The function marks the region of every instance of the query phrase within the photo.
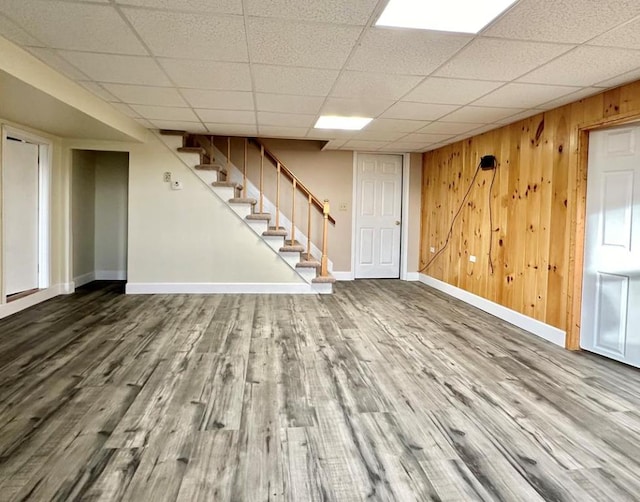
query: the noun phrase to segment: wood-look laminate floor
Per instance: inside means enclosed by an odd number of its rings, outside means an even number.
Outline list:
[[[0,322],[0,500],[249,501],[491,501],[628,501],[640,499],[640,371],[586,353],[569,353],[419,284],[390,281],[359,281],[337,284],[333,296],[123,296],[120,284],[93,284],[70,297],[60,297]]]

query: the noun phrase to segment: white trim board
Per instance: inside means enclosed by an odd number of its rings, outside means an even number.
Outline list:
[[[127,283],[126,288],[126,294],[317,294],[312,285],[307,283],[196,283]]]
[[[75,276],[73,280],[74,284],[74,289],[78,288],[95,280],[96,280],[96,274],[93,270],[92,272],[86,273],[76,277]]]
[[[480,309],[505,321],[564,348],[565,344],[566,332],[503,306],[434,278],[420,273],[419,281],[425,284]]]
[[[334,271],[330,274],[332,274],[334,278],[338,281],[350,281],[354,280],[354,276],[353,272],[349,271]]]
[[[71,294],[74,290],[74,283],[62,284],[58,284],[13,301],[9,303],[0,305],[0,319],[4,318],[38,304],[53,298],[61,294]]]
[[[95,270],[95,280],[127,280],[127,270]]]

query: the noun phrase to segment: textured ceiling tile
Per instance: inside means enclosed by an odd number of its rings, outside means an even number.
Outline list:
[[[373,96],[380,99],[391,99],[395,100],[399,99],[417,85],[423,78],[419,76],[398,75],[379,73],[345,71],[338,79],[331,96],[340,97],[350,97]]]
[[[254,16],[324,22],[338,24],[351,24],[362,25],[366,24],[379,0],[324,0],[320,1],[314,0],[271,0],[267,2],[263,0],[245,0],[248,15]]]
[[[590,45],[608,46],[635,49],[640,49],[640,18],[635,20],[621,26],[594,39],[589,41]]]
[[[209,131],[204,127],[202,123],[198,122],[186,121],[181,121],[173,120],[169,121],[159,120],[151,120],[151,122],[155,128],[159,129],[176,130],[181,130],[192,133],[205,133]]]
[[[322,109],[321,114],[326,115],[358,116],[369,117],[376,117],[391,106],[395,102],[392,100],[382,100],[367,98],[353,99],[345,98],[333,98],[328,98]]]
[[[479,38],[473,42],[438,70],[435,75],[439,76],[504,81],[510,81],[564,53],[572,48],[572,46],[554,44]]]
[[[387,141],[377,141],[355,140],[349,140],[342,148],[349,149],[354,149],[366,151],[367,150],[374,151],[389,144]]]
[[[588,87],[580,90],[574,93],[567,95],[555,100],[550,101],[540,106],[546,109],[551,109],[571,103],[595,94],[602,92],[602,89],[594,87]]]
[[[168,121],[172,120],[181,121],[197,121],[198,119],[192,110],[188,108],[140,105],[132,104],[131,108],[137,112],[141,116],[151,121],[156,120],[161,120]]]
[[[254,110],[253,96],[251,92],[206,90],[194,89],[181,89],[181,93],[191,106],[195,108],[200,108],[236,110]]]
[[[321,107],[324,102],[324,98],[320,97],[287,95],[275,94],[256,93],[257,107],[258,111],[291,113],[310,114],[317,115]]]
[[[352,70],[369,71],[373,69],[384,69],[385,72],[412,75],[428,75],[452,56],[470,40],[470,36],[446,34],[421,30],[404,30],[381,28],[369,28],[360,45],[356,50],[347,67]]]
[[[122,113],[129,117],[134,118],[140,118],[139,114],[135,111],[128,105],[127,104],[114,102],[115,103],[110,103],[112,106]]]
[[[101,85],[92,81],[78,81],[77,83],[81,85],[102,99],[109,102],[117,102],[118,98],[113,95],[109,92]]]
[[[206,125],[208,129],[211,133],[222,135],[243,136],[257,136],[257,127],[254,125],[232,124],[218,123],[207,123]]]
[[[364,130],[358,132],[354,135],[354,139],[360,140],[379,141],[383,141],[387,142],[391,141],[395,141],[401,138],[407,134],[405,132],[389,131],[382,131],[370,130],[368,125]]]
[[[244,23],[242,16],[223,16],[204,14],[175,13],[127,8],[123,11],[136,30],[145,41],[154,55],[180,58],[187,54],[192,58],[226,61],[244,62],[248,61]]]
[[[387,119],[380,119],[376,119],[366,126],[366,131],[392,132],[397,132],[408,133],[416,131],[430,123],[428,121],[418,120]]]
[[[610,79],[604,80],[595,84],[595,87],[610,88],[616,87],[627,83],[634,82],[640,79],[640,68],[637,68],[631,71]]]
[[[137,86],[104,83],[102,86],[119,99],[125,103],[132,104],[150,105],[173,106],[186,107],[187,105],[176,89],[165,87]]]
[[[318,68],[341,68],[349,55],[362,29],[358,27],[340,25],[314,24],[290,21],[286,23],[277,20],[261,18],[250,18],[248,22],[248,35],[250,59],[252,63],[261,63]]]
[[[268,125],[272,126],[291,127],[304,127],[308,128],[314,125],[316,117],[316,115],[305,115],[281,113],[269,112],[258,112],[258,125],[261,126]]]
[[[407,135],[403,137],[401,141],[406,142],[413,142],[426,144],[430,144],[443,141],[452,136],[452,134],[443,134],[421,133],[413,133]]]
[[[64,51],[59,54],[95,81],[104,82],[160,86],[171,86],[170,82],[155,61],[150,57],[95,54],[80,52],[70,52]]]
[[[297,138],[305,138],[309,128],[303,127],[287,127],[264,125],[260,125],[258,129],[259,135],[263,137],[290,138],[296,139]]]
[[[223,90],[249,91],[252,89],[250,67],[248,63],[225,62],[196,60],[159,58],[160,65],[165,69],[169,76],[178,87]]]
[[[462,134],[477,128],[479,124],[475,123],[466,123],[444,122],[439,121],[426,125],[417,132],[425,133],[455,135]]]
[[[531,84],[511,83],[477,100],[472,104],[480,106],[492,106],[522,108],[533,108],[541,104],[579,90],[579,87],[561,86],[555,86]]]
[[[32,35],[52,48],[126,54],[146,54],[145,50],[131,30],[113,7],[91,3],[46,2],[37,0],[1,0],[0,10]]]
[[[522,109],[494,107],[488,107],[466,106],[442,118],[442,121],[449,122],[461,122],[481,124],[488,124],[523,111]]]
[[[319,129],[311,128],[307,134],[307,138],[316,139],[346,139],[344,140],[352,139],[356,131],[335,130],[325,129]]]
[[[330,90],[337,77],[339,72],[335,70],[331,70],[300,68],[289,68],[280,66],[262,65],[252,65],[256,92],[283,94],[289,94],[311,96],[326,96]]]
[[[420,151],[425,148],[429,146],[429,143],[421,142],[411,142],[399,141],[390,144],[383,148],[388,151],[409,152]]]
[[[334,140],[329,140],[323,150],[333,150],[338,149],[344,146],[346,142],[345,140],[340,139],[336,139]]]
[[[383,118],[391,118],[415,120],[435,120],[457,109],[457,105],[430,104],[406,102],[398,102],[383,114]]]
[[[581,46],[519,79],[522,82],[562,85],[589,86],[602,81],[614,75],[618,75],[640,67],[640,51],[625,49],[585,46]]]
[[[407,101],[429,103],[454,104],[462,105],[467,104],[503,85],[503,82],[499,82],[436,78],[428,78],[403,99]]]
[[[504,16],[483,32],[483,35],[519,39],[575,43],[582,43],[606,31],[624,21],[640,14],[640,2],[633,0],[522,0]]]
[[[144,127],[148,129],[154,129],[158,127],[156,125],[155,127],[152,123],[145,119],[137,117],[133,117],[133,120],[138,123]]]
[[[495,124],[500,125],[505,125],[513,123],[533,116],[544,112],[539,109],[530,109],[507,117],[496,121]],[[474,133],[477,131],[473,131]]]
[[[237,125],[256,125],[255,117],[255,113],[251,111],[214,110],[208,109],[197,109],[196,111],[199,117],[207,124],[212,123],[222,124],[227,123]]]
[[[6,17],[0,14],[0,35],[1,35],[19,45],[42,45],[39,41]]]
[[[180,11],[205,12],[210,12],[228,14],[236,14],[240,15],[243,13],[242,4],[242,0],[114,0],[119,4],[145,7],[149,8]]]
[[[27,50],[49,66],[74,80],[86,80],[87,76],[80,71],[66,60],[59,56],[55,50],[35,47],[26,47]]]

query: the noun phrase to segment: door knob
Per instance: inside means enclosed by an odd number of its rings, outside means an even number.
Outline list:
[[[395,223],[396,226],[398,226],[402,223],[401,222],[400,220],[396,220]]]

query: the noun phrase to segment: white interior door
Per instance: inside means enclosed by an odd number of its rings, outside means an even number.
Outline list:
[[[4,247],[5,294],[9,295],[38,288],[39,237],[39,172],[38,145],[9,139],[5,143],[3,173]]]
[[[356,207],[356,255],[355,278],[399,278],[400,274],[401,213],[402,205],[402,155],[385,155],[363,154],[358,156],[356,182],[357,186]]]
[[[587,211],[581,333],[581,348],[636,366],[640,368],[640,126],[604,130],[591,133],[590,140],[588,172]]]

